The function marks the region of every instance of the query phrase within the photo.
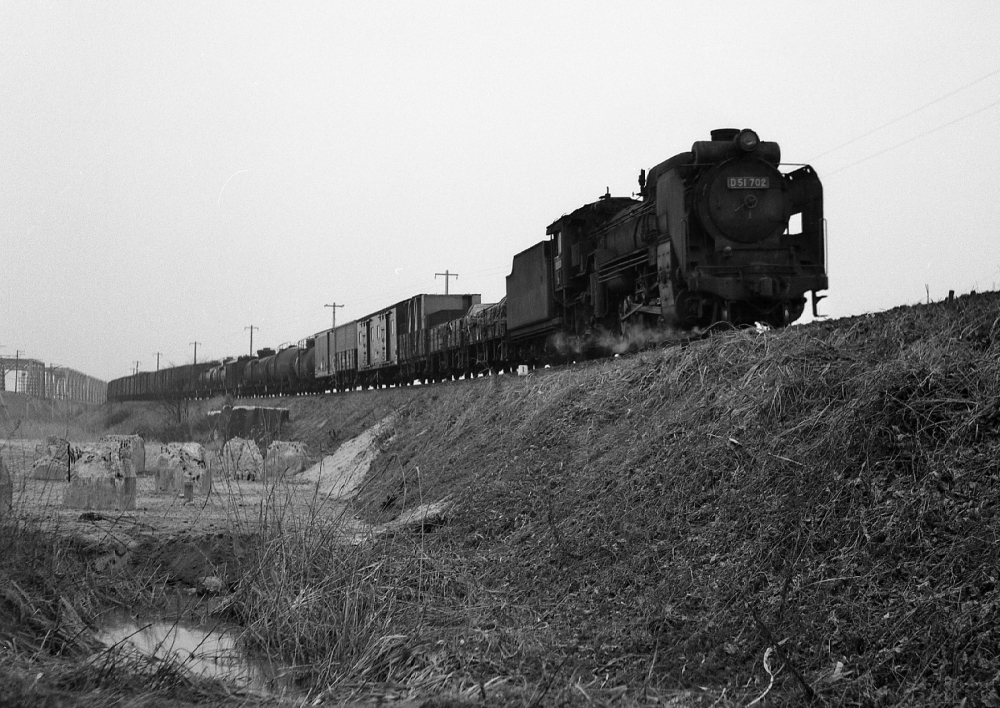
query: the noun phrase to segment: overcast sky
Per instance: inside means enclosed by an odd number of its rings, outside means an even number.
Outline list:
[[[333,302],[342,323],[421,292],[444,292],[443,272],[459,273],[450,290],[482,294],[484,303],[502,298],[513,255],[543,238],[548,223],[606,192],[625,196],[636,190],[638,172],[688,148],[717,127],[754,128],[764,140],[779,141],[785,162],[813,164],[823,181],[829,240],[829,296],[820,309],[835,318],[948,295],[1000,287],[997,215],[1000,190],[1000,9],[999,2],[543,2],[134,2],[3,2],[0,15],[0,354],[27,356],[109,379],[156,367],[191,362],[197,340],[199,360],[247,353],[252,324],[255,348],[298,340],[330,325]]]

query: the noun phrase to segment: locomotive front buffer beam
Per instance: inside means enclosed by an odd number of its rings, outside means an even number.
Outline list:
[[[728,301],[761,299],[768,300],[799,300],[811,291],[824,290],[827,286],[825,277],[807,276],[787,276],[776,278],[768,276],[756,277],[720,277],[705,275],[697,275],[689,278],[688,286],[691,291],[706,292]]]

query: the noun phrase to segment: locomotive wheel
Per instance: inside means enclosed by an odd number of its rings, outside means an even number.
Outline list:
[[[804,309],[805,299],[803,298],[799,301],[784,301],[776,305],[767,312],[765,320],[769,326],[776,328],[783,328],[795,322],[801,315]]]

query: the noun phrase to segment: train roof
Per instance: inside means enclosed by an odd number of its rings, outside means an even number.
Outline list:
[[[562,224],[566,221],[590,220],[603,222],[618,213],[624,210],[642,203],[630,197],[613,197],[609,193],[601,197],[597,201],[586,204],[575,210],[562,216],[547,227],[546,234],[551,235],[562,229]]]

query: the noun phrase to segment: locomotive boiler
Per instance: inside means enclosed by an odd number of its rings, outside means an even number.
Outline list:
[[[786,326],[800,317],[811,292],[814,308],[827,284],[821,181],[809,165],[782,173],[778,143],[762,141],[753,130],[720,129],[712,132],[710,141],[696,141],[690,151],[678,154],[640,173],[638,198],[605,196],[555,220],[547,229],[549,239],[517,255],[507,282],[508,333],[515,350],[528,359],[544,355],[557,342],[572,341],[575,350],[603,341],[624,338],[652,328],[702,328],[717,324]]]

